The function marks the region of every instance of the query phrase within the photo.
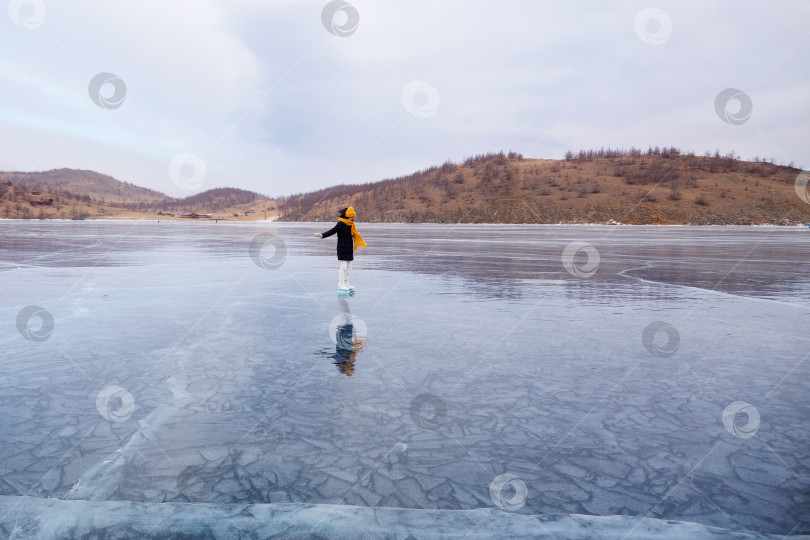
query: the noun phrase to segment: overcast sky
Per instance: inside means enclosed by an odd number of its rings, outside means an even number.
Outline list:
[[[236,186],[276,197],[332,185],[380,180],[477,153],[511,149],[535,158],[561,158],[567,149],[668,145],[698,152],[735,150],[742,158],[766,157],[810,168],[810,1],[649,2],[630,0],[607,2],[425,0],[407,1],[210,0],[125,2],[105,0],[11,0],[0,25],[1,170],[36,171],[62,167],[90,169],[179,197],[218,186]]]

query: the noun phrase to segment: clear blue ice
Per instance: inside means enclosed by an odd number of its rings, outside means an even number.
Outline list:
[[[229,538],[234,530],[263,537],[339,537],[361,527],[372,537],[488,537],[495,531],[513,536],[741,538],[810,534],[810,264],[808,231],[799,227],[676,227],[357,224],[369,246],[357,252],[351,280],[358,294],[338,299],[334,240],[313,238],[325,224],[0,221],[0,536],[49,538],[100,530],[159,536],[184,529],[204,537]]]

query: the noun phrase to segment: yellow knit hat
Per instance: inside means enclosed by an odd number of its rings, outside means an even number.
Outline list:
[[[348,218],[356,217],[356,212],[353,206],[349,206],[346,210],[345,215]]]

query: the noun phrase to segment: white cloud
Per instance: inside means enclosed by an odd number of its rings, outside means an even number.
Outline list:
[[[567,148],[668,144],[735,150],[745,157],[766,155],[810,165],[808,150],[807,66],[810,46],[803,23],[810,11],[802,2],[785,2],[777,9],[754,2],[690,5],[666,1],[657,6],[671,17],[672,35],[662,46],[643,43],[634,32],[634,18],[647,4],[619,1],[594,7],[566,3],[416,2],[403,3],[355,1],[361,23],[352,37],[335,37],[322,28],[320,13],[326,2],[289,0],[268,2],[258,0],[118,3],[86,0],[68,5],[50,2],[43,26],[27,31],[6,20],[2,29],[2,46],[13,53],[0,57],[0,135],[7,144],[3,167],[24,170],[66,166],[95,169],[125,180],[180,195],[168,178],[168,163],[177,153],[190,152],[202,157],[209,169],[205,187],[235,185],[273,195],[317,188],[341,181],[368,181],[401,174],[474,152],[514,149],[533,157],[560,157]],[[752,97],[755,114],[742,126],[725,125],[714,115],[713,98],[726,87],[740,88]],[[89,99],[87,84],[98,72],[111,72],[124,79],[128,91],[122,108],[102,110]],[[435,113],[426,118],[413,118],[401,103],[401,90],[412,80],[425,80],[436,87],[441,98]]]

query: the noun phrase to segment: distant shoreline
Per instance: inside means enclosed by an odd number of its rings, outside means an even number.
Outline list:
[[[361,226],[393,225],[424,226],[465,226],[480,227],[484,226],[535,227],[539,226],[550,227],[658,227],[662,228],[677,227],[704,228],[708,227],[769,228],[787,229],[792,228],[806,228],[810,224],[791,224],[785,225],[768,223],[754,224],[660,224],[588,223],[465,223],[395,222],[357,222]],[[104,222],[110,223],[121,222],[131,223],[139,222],[157,223],[161,221],[176,223],[210,223],[237,224],[241,225],[250,224],[262,224],[275,223],[279,224],[322,225],[332,223],[327,221],[306,222],[302,221],[280,221],[276,219],[242,221],[222,219],[217,220],[213,219],[198,220],[192,219],[139,219],[123,218],[119,219],[111,218],[90,218],[82,220],[64,219],[60,218],[44,219],[0,218],[0,222],[71,222],[75,223]]]

